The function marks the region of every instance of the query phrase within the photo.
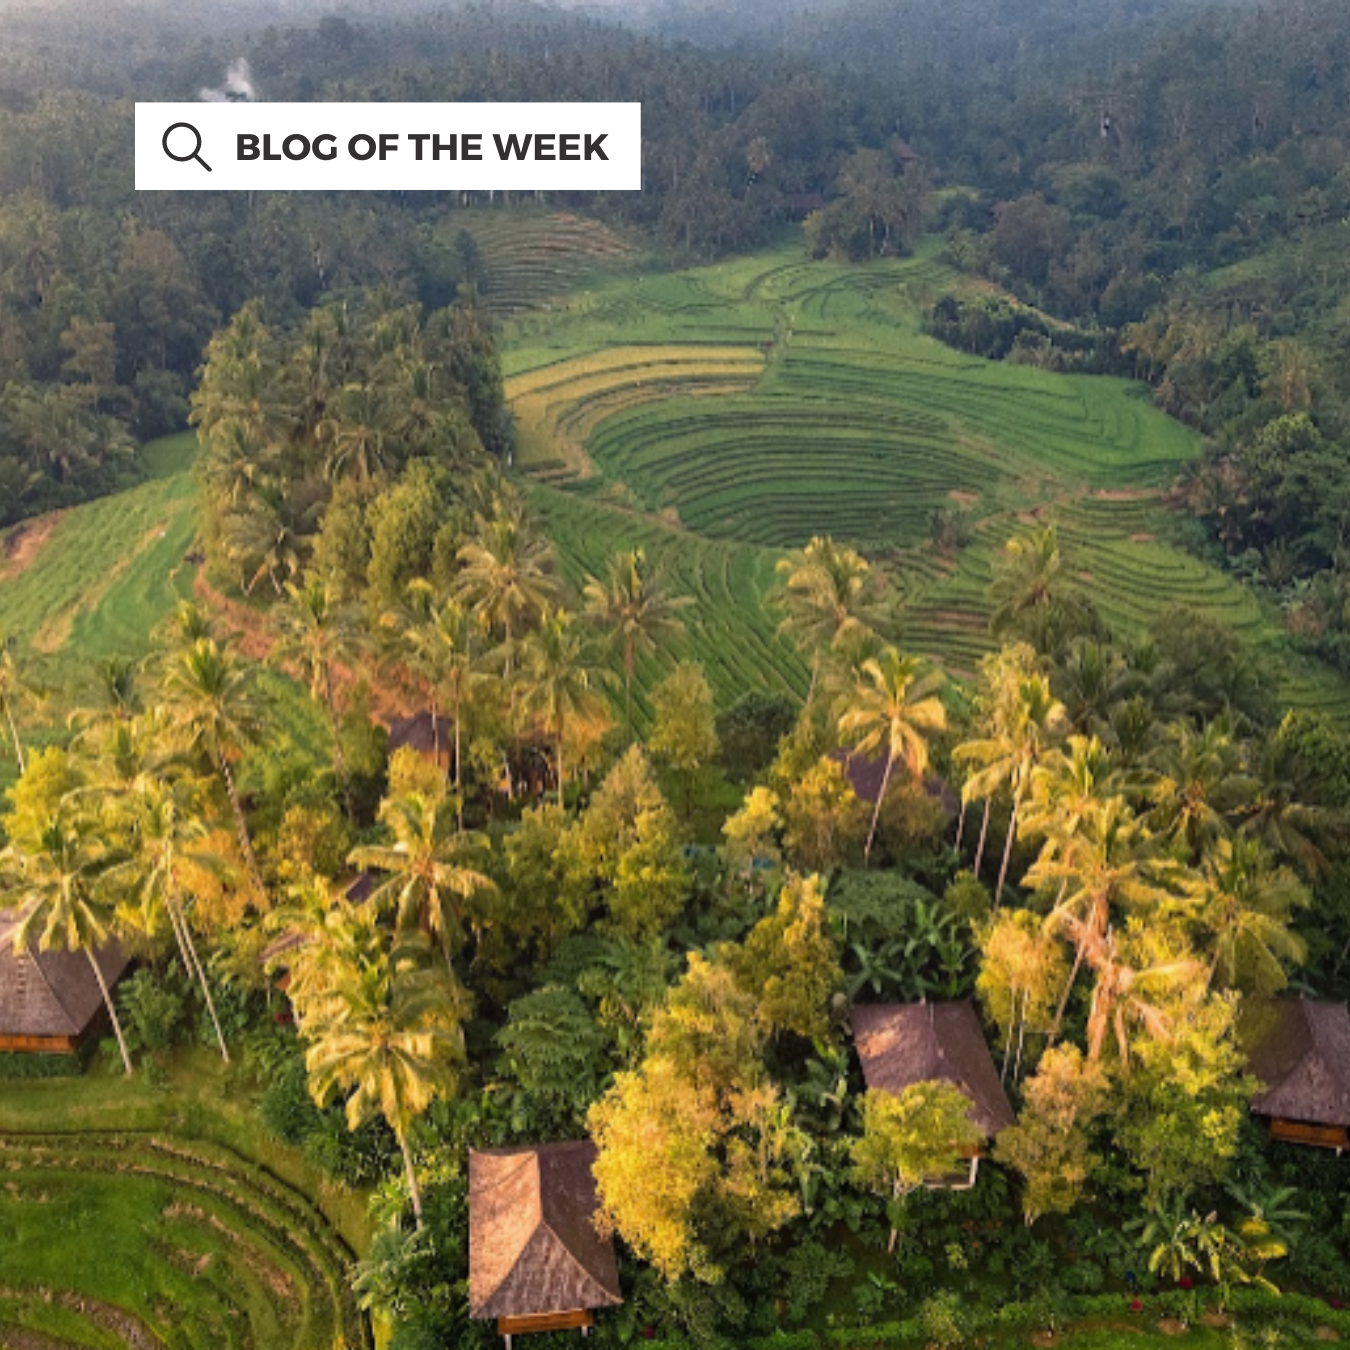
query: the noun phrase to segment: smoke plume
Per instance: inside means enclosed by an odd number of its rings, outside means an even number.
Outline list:
[[[253,101],[257,100],[257,92],[252,80],[248,61],[243,58],[238,58],[230,64],[226,72],[222,88],[202,88],[199,93],[199,99],[206,102]]]

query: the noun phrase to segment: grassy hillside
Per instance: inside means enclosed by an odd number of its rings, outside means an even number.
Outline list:
[[[45,679],[67,686],[87,680],[90,662],[112,656],[140,656],[148,649],[151,630],[190,589],[194,570],[183,558],[191,548],[198,521],[195,483],[190,469],[197,442],[194,433],[185,433],[148,444],[145,453],[151,480],[123,493],[13,528],[6,537],[6,550],[0,553],[0,606],[5,630],[41,657]]]
[[[964,674],[990,646],[986,594],[996,555],[1008,538],[1041,522],[1057,522],[1066,558],[1118,633],[1135,636],[1169,604],[1191,604],[1238,630],[1280,668],[1286,702],[1350,714],[1350,689],[1334,675],[1282,651],[1278,618],[1237,582],[1168,541],[1175,529],[1161,492],[1199,448],[1196,436],[1152,407],[1146,388],[1123,380],[1066,375],[963,356],[921,334],[922,303],[960,282],[928,245],[915,258],[854,265],[804,261],[797,247],[682,272],[615,279],[508,324],[504,345],[507,390],[519,429],[519,457],[575,576],[599,570],[612,550],[643,543],[700,602],[684,651],[708,663],[721,700],[747,687],[799,687],[803,673],[762,608],[777,554],[823,532],[854,542],[882,559],[906,598],[907,642]],[[971,543],[951,557],[936,553],[928,537],[939,508],[967,514]]]

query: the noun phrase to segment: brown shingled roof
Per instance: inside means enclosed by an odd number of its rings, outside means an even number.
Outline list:
[[[474,1318],[517,1317],[617,1305],[622,1302],[612,1242],[600,1236],[593,1223],[598,1204],[593,1172],[597,1149],[589,1140],[508,1149],[469,1150],[470,1263],[469,1312]]]
[[[944,1081],[959,1087],[972,1101],[971,1120],[990,1138],[1016,1121],[996,1070],[973,1004],[968,1000],[953,1002],[855,1006],[851,1011],[854,1038],[868,1088],[896,1094],[919,1082]]]
[[[29,949],[16,953],[13,942],[24,912],[0,910],[0,1037],[32,1037],[81,1038],[104,1008],[101,992],[88,958],[83,951]],[[111,940],[95,953],[101,971],[110,989],[125,971],[129,961],[115,940]]]
[[[1350,1014],[1345,1003],[1322,1002],[1298,998],[1277,1002],[1249,1057],[1249,1070],[1266,1088],[1252,1101],[1252,1111],[1268,1117],[1350,1128]]]

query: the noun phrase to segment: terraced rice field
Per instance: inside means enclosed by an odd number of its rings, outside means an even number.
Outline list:
[[[482,286],[485,307],[501,318],[547,305],[554,298],[571,292],[600,272],[628,262],[637,254],[631,242],[599,222],[566,213],[513,209],[457,211],[442,232],[443,245],[461,229],[467,230],[477,244],[484,275]]]
[[[25,1350],[126,1347],[139,1350],[367,1350],[371,1343],[366,1323],[346,1286],[346,1270],[352,1255],[313,1204],[270,1173],[221,1145],[141,1133],[90,1132],[66,1135],[0,1133],[0,1345]]]
[[[700,598],[686,652],[711,666],[721,700],[751,687],[800,687],[803,671],[762,610],[776,555],[827,532],[882,558],[906,600],[904,642],[967,674],[989,648],[987,591],[997,553],[1012,535],[1054,520],[1066,558],[1120,637],[1136,637],[1168,605],[1191,604],[1243,634],[1281,670],[1285,701],[1350,714],[1350,686],[1317,666],[1296,667],[1278,646],[1278,617],[1238,583],[1168,542],[1162,491],[1200,447],[1194,435],[1153,408],[1146,388],[1123,380],[1070,376],[965,357],[920,333],[922,302],[958,282],[929,247],[915,258],[852,266],[803,260],[795,248],[682,272],[613,280],[571,297],[566,308],[523,316],[508,325],[503,349],[508,393],[520,430],[520,455],[573,574],[599,573],[609,552],[639,542],[671,561],[672,581]],[[937,556],[928,541],[933,514],[942,507],[970,513],[973,542],[953,559]]]

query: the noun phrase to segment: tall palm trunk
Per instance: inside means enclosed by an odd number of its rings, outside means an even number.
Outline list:
[[[1070,995],[1083,960],[1083,951],[1080,945],[1076,951],[1075,960],[1059,1003],[1049,1038],[1049,1044],[1053,1045],[1058,1037],[1066,1010]]]
[[[406,1176],[414,1212],[416,1227],[419,1231],[423,1228],[422,1198],[404,1128],[396,1132],[404,1163]]]
[[[958,823],[958,828],[954,848],[959,853],[962,841],[967,808],[967,803],[963,795],[961,802]]]
[[[633,641],[631,636],[626,639],[625,646],[625,740],[630,747],[633,742],[631,697],[635,655]]]
[[[986,797],[985,806],[977,848],[973,866],[973,874],[976,879],[979,877],[991,811],[992,797]]]
[[[880,813],[885,797],[892,771],[895,757],[893,753],[888,753],[883,779],[875,807],[867,840],[865,845],[864,858],[865,865],[870,864],[870,856],[878,823]]]
[[[1015,841],[1020,798],[1020,792],[1014,798],[996,890],[995,903],[996,907],[1000,905],[1010,858],[1011,850]]]
[[[335,770],[343,795],[349,820],[354,815],[349,778],[346,768],[341,736],[341,730],[332,683],[331,672],[325,669],[324,678],[325,699],[334,740],[334,762]]]
[[[564,791],[564,737],[563,722],[560,717],[558,726],[557,749],[558,804],[561,808],[565,808]]]
[[[14,717],[11,703],[7,699],[5,705],[7,722],[14,747],[17,764],[21,775],[26,772],[26,762]]]
[[[463,800],[461,766],[461,701],[456,699],[454,718],[454,765],[457,818],[457,828],[463,831]]]
[[[109,1014],[123,1060],[126,1075],[131,1076],[133,1072],[128,1050],[119,1019],[104,976],[91,948],[85,947],[85,954],[93,970],[102,995],[103,1001]]]
[[[224,1062],[228,1064],[230,1059],[212,995],[187,922],[186,914],[179,902],[176,880],[170,881],[174,892],[169,898],[168,909],[176,928],[181,928],[180,945],[184,947],[184,960],[190,976],[195,972],[200,984]]]
[[[251,882],[261,897],[264,893],[264,886],[253,849],[241,803],[231,770],[224,755],[220,754],[218,758],[235,821],[237,834]]]

